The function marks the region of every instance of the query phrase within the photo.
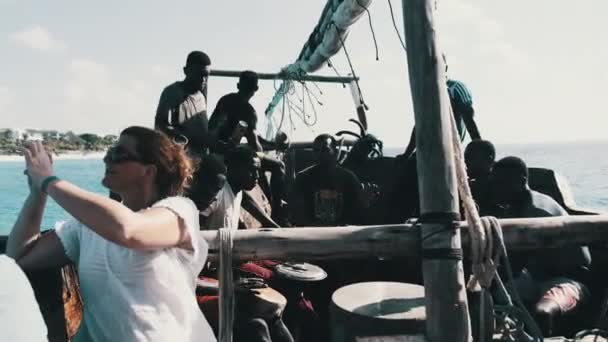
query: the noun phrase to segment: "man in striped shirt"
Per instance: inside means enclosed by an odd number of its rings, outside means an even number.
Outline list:
[[[477,140],[481,139],[480,133],[474,120],[474,112],[472,96],[470,91],[462,82],[447,78],[447,88],[456,125],[461,141],[464,141],[468,130],[472,140]],[[400,157],[406,159],[410,157],[415,150],[415,128],[414,126],[411,136],[410,141],[404,153]],[[445,69],[447,75],[448,66],[444,55]]]

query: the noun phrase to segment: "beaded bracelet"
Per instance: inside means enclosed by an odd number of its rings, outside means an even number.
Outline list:
[[[60,180],[57,176],[51,175],[53,176],[49,176],[43,180],[40,187],[42,193],[47,194],[47,191],[48,187],[52,182]]]

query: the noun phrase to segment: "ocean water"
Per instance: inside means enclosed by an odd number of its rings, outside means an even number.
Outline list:
[[[568,180],[576,202],[579,207],[608,212],[608,159],[605,154],[608,149],[608,142],[597,142],[593,143],[534,144],[530,145],[497,145],[497,152],[498,158],[510,155],[518,156],[524,159],[530,167],[542,167],[554,169]],[[12,161],[0,161],[0,235],[8,234],[28,193],[26,179],[23,175],[24,163]],[[108,191],[100,183],[104,170],[102,160],[86,159],[84,160],[59,160],[55,162],[56,174],[60,177],[70,181],[88,190],[106,195]],[[50,199],[45,212],[42,228],[52,228],[57,221],[64,220],[70,217],[56,204]],[[398,148],[387,148],[385,152],[389,155],[395,155],[404,149]]]
[[[29,192],[27,184],[27,178],[23,175],[24,165],[24,161],[0,161],[0,235],[8,234],[17,217],[23,203]],[[104,166],[101,159],[83,159],[81,160],[57,160],[54,162],[55,168],[55,172],[59,177],[67,180],[87,190],[107,195],[108,191],[100,184],[104,171]],[[56,222],[68,219],[68,214],[53,201],[49,199],[44,215],[42,225],[43,229],[54,227]]]

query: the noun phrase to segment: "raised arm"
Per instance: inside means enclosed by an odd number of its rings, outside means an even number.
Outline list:
[[[40,229],[42,218],[47,200],[47,196],[39,191],[35,187],[30,187],[30,192],[9,235],[6,248],[6,255],[16,260],[19,265],[25,270],[32,270],[55,266],[61,266],[67,264],[69,260],[59,240],[53,231],[42,235],[41,236]]]
[[[41,189],[44,184],[48,193],[55,201],[77,220],[87,227],[106,239],[128,248],[147,250],[153,250],[176,246],[192,249],[191,239],[184,218],[171,210],[161,207],[156,207],[142,211],[135,212],[122,204],[106,197],[86,191],[64,180],[55,180],[50,182],[53,170],[48,157],[44,151],[44,148],[40,142],[33,142],[24,152],[28,169],[32,179],[33,186]],[[192,207],[193,213],[197,212]]]

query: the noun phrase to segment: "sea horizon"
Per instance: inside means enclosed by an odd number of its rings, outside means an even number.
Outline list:
[[[605,158],[605,152],[608,147],[608,141],[590,142],[590,141],[577,142],[501,144],[496,145],[498,159],[508,155],[520,156],[531,167],[540,167],[552,169],[567,180],[577,206],[578,207],[600,212],[608,212],[608,158]],[[8,234],[28,193],[26,181],[23,175],[24,161],[22,156],[16,156],[9,160],[0,156],[0,189],[4,190],[0,194],[0,235]],[[104,168],[102,160],[103,152],[86,156],[78,153],[66,158],[56,158],[55,167],[57,175],[87,190],[104,195],[109,193],[101,184]],[[46,229],[54,227],[55,222],[70,218],[52,199],[48,204],[44,217],[42,226]],[[384,149],[386,156],[393,156],[402,152],[405,147],[388,147]]]

